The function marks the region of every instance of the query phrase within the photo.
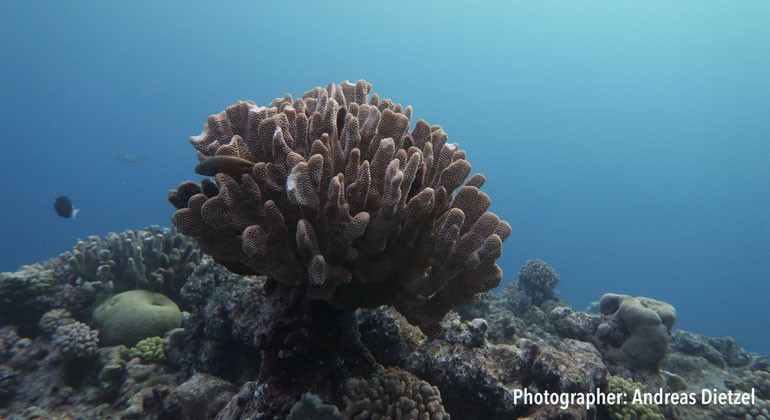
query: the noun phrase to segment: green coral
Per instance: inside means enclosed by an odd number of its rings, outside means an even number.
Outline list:
[[[627,400],[626,402],[605,406],[611,419],[619,420],[664,420],[664,416],[660,412],[658,406],[654,404],[634,404]],[[625,393],[628,397],[632,396],[637,389],[641,389],[644,385],[618,376],[614,376],[610,378],[609,389],[610,393],[620,394]]]
[[[175,303],[167,297],[161,294],[144,290],[132,290],[115,295],[96,308],[93,315],[94,324],[98,326],[103,345],[108,346],[120,345],[133,346],[141,340],[148,337],[159,336],[181,325],[181,312]]]
[[[144,339],[140,341],[128,351],[129,358],[133,358],[137,357],[147,363],[161,363],[165,361],[166,357],[163,344],[161,337],[156,336]]]

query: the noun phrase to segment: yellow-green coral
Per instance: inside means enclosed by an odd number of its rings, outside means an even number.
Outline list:
[[[606,405],[609,416],[613,419],[620,420],[664,420],[664,416],[660,412],[658,406],[654,404],[633,404],[628,398],[626,402],[612,405]],[[628,397],[632,396],[637,389],[643,388],[642,384],[618,376],[614,376],[610,378],[609,389],[610,393],[620,394],[625,393]]]
[[[157,336],[155,337],[150,337],[140,341],[128,351],[129,358],[133,358],[137,357],[147,363],[161,363],[166,360],[162,339],[163,338]]]

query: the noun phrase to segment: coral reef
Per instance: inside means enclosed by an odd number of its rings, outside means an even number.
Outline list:
[[[735,340],[729,337],[719,337],[717,338],[707,337],[687,331],[679,330],[673,332],[670,342],[670,346],[674,349],[685,354],[700,356],[707,360],[711,363],[722,368],[727,366],[734,367],[746,366],[750,360],[749,355],[742,350],[735,342]]]
[[[487,210],[491,200],[479,190],[486,179],[474,174],[457,144],[449,144],[441,127],[418,120],[412,130],[412,109],[369,94],[371,86],[363,81],[313,89],[296,100],[288,94],[265,107],[242,101],[209,118],[202,134],[191,139],[199,154],[197,173],[215,178],[183,183],[167,197],[177,209],[173,221],[181,233],[156,227],[81,240],[71,252],[0,277],[0,418],[241,420],[312,419],[490,419],[573,420],[640,419],[770,419],[770,364],[764,357],[747,353],[731,338],[715,338],[673,329],[677,317],[673,306],[653,299],[606,293],[594,313],[579,312],[556,296],[561,277],[542,260],[528,260],[516,280],[495,294],[484,293],[500,284],[502,272],[495,263],[512,228]],[[624,402],[616,405],[527,401],[517,396],[522,392],[556,395],[645,391],[696,393],[700,389],[758,395],[752,404],[721,406],[698,396],[692,404]]]
[[[711,417],[715,420],[766,420],[770,419],[770,401],[761,399],[759,399],[755,404],[750,406],[740,405],[726,405],[714,411]]]
[[[0,298],[4,303],[0,308],[0,324],[12,323],[26,334],[37,335],[44,326],[39,325],[41,316],[50,310],[57,309],[69,311],[72,318],[81,321],[89,321],[94,308],[115,293],[138,288],[161,292],[172,299],[179,301],[179,292],[182,286],[200,260],[200,254],[194,239],[178,234],[172,229],[150,226],[144,230],[134,231],[130,230],[119,234],[111,233],[102,238],[93,235],[85,241],[79,240],[73,250],[43,262],[25,266],[14,272],[0,273]]]
[[[515,402],[514,395],[515,390],[530,387],[536,387],[554,392],[579,392],[605,387],[609,376],[598,352],[589,344],[571,340],[560,342],[557,347],[541,346],[526,338],[519,339],[515,344],[488,344],[481,347],[471,347],[463,344],[463,328],[457,328],[453,319],[444,323],[445,337],[441,340],[425,341],[420,333],[399,314],[386,307],[360,311],[358,321],[361,338],[376,360],[387,366],[399,366],[439,388],[446,411],[456,418],[504,419],[525,417],[546,418],[557,413],[560,408],[552,406],[527,406]],[[579,418],[590,418],[584,407],[571,407],[566,411]]]
[[[103,238],[92,236],[85,241],[78,241],[73,250],[58,257],[67,261],[67,269],[76,274],[86,282],[97,282],[112,285],[115,293],[137,289],[157,291],[170,296],[175,296],[201,257],[195,242],[186,236],[177,234],[167,229],[152,226],[140,231],[126,231],[120,234],[110,233]]]
[[[261,108],[251,101],[236,103],[219,114],[210,116],[201,135],[190,138],[202,162],[195,171],[215,177],[215,183],[205,179],[198,185],[188,181],[169,193],[169,201],[179,209],[172,218],[181,233],[193,236],[207,255],[237,274],[262,274],[285,285],[306,287],[309,298],[328,301],[341,308],[373,307],[384,304],[393,306],[431,337],[441,333],[439,322],[452,307],[477,302],[479,294],[500,284],[502,272],[495,263],[512,228],[488,210],[491,200],[479,190],[486,179],[477,173],[465,182],[472,168],[455,142],[450,144],[441,127],[418,120],[410,132],[412,110],[373,95],[367,100],[371,85],[362,80],[355,84],[345,83],[312,90],[295,100],[288,94]]]
[[[768,419],[768,364],[765,358],[745,353],[732,339],[707,337],[681,330],[671,332],[671,343],[659,370],[635,369],[612,357],[614,350],[596,335],[600,325],[610,324],[612,341],[622,344],[631,333],[615,317],[617,313],[589,314],[547,300],[536,306],[516,282],[462,310],[464,316],[451,311],[440,324],[441,334],[430,340],[395,309],[387,306],[358,310],[353,314],[335,310],[323,301],[308,300],[302,289],[261,277],[236,275],[206,257],[198,264],[179,294],[182,304],[190,308],[180,327],[145,342],[157,353],[162,348],[167,360],[136,357],[125,347],[71,346],[94,354],[87,359],[63,358],[58,343],[73,344],[95,332],[63,308],[46,311],[34,321],[40,325],[31,337],[13,325],[26,322],[26,314],[19,313],[0,332],[0,416],[7,418],[68,418],[91,419],[116,418],[243,419],[250,418],[374,418],[378,416],[475,419],[591,419],[622,418],[713,419]],[[587,392],[597,388],[608,391],[632,382],[635,389],[696,393],[702,388],[741,392],[754,388],[758,395],[754,405],[719,405],[713,404],[634,406],[627,404],[616,407],[571,405],[565,409],[553,404],[536,405],[515,400],[514,392],[525,389],[535,392]],[[666,330],[674,321],[664,306],[646,303],[661,310],[660,325]]]

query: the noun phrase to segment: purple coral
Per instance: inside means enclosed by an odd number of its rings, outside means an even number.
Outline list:
[[[300,100],[287,95],[262,108],[251,101],[239,102],[217,115],[210,116],[201,135],[190,138],[201,161],[198,173],[215,176],[215,183],[205,179],[198,185],[188,181],[169,193],[169,201],[179,209],[172,218],[180,232],[195,238],[203,251],[230,270],[240,274],[260,274],[288,285],[306,286],[310,298],[328,301],[341,308],[373,307],[390,304],[430,336],[441,334],[440,320],[452,307],[476,302],[480,294],[499,285],[503,273],[494,261],[502,254],[502,243],[512,231],[509,225],[487,210],[492,200],[479,190],[486,180],[479,173],[466,180],[472,168],[455,142],[451,145],[441,127],[419,120],[410,132],[412,109],[374,95],[367,100],[371,85],[362,80],[355,84],[347,83],[307,91]]]
[[[87,359],[98,355],[98,344],[99,340],[97,331],[92,330],[89,326],[81,322],[76,321],[71,323],[57,327],[52,337],[51,342],[53,348],[65,359]]]

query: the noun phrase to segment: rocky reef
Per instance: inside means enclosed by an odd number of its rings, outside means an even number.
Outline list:
[[[20,326],[28,319],[24,313],[9,319],[0,331],[0,417],[18,419],[69,418],[88,419],[274,419],[289,418],[348,419],[358,418],[449,419],[612,419],[616,418],[719,419],[766,419],[770,392],[770,366],[763,357],[744,352],[732,339],[707,337],[674,328],[668,338],[665,355],[656,368],[639,367],[616,354],[634,332],[618,320],[617,311],[591,314],[573,309],[555,297],[540,301],[516,281],[494,294],[485,294],[478,303],[451,312],[441,321],[441,335],[430,338],[394,308],[387,305],[347,312],[308,299],[299,289],[272,282],[263,276],[239,276],[204,256],[178,292],[177,305],[191,309],[182,313],[182,327],[141,340],[132,348],[123,345],[109,346],[100,341],[98,328],[91,318],[76,320],[66,308],[54,308],[39,316],[38,328],[27,334]],[[755,404],[714,404],[697,400],[690,404],[574,404],[528,403],[517,397],[517,392],[588,393],[596,389],[653,392],[699,393],[702,388],[745,393],[755,389]],[[62,302],[71,289],[61,288],[33,298]],[[15,273],[3,273],[3,278],[14,278]]]
[[[578,311],[558,297],[556,288],[563,280],[544,260],[528,260],[515,279],[493,294],[503,275],[496,263],[511,227],[488,211],[491,200],[479,190],[485,178],[471,174],[464,154],[439,127],[419,120],[410,131],[413,110],[369,94],[371,85],[363,81],[313,89],[297,100],[288,95],[264,107],[243,101],[210,118],[201,135],[191,138],[201,161],[197,172],[215,179],[184,183],[169,194],[178,231],[153,227],[79,241],[71,252],[0,277],[0,419],[321,419],[544,419],[770,419],[770,365],[763,356],[747,353],[730,337],[708,337],[675,328],[676,312],[672,305],[650,298],[611,293],[599,297],[598,311]],[[628,393],[628,399],[618,401],[564,401],[563,397]],[[752,399],[750,403],[721,403],[710,400],[711,392]],[[632,399],[638,393],[651,396],[649,401]]]

